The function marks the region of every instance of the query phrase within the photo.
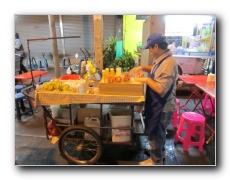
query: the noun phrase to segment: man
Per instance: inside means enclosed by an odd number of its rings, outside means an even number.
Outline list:
[[[176,51],[175,41],[173,41],[169,46],[168,44],[168,49],[173,53],[177,52]]]
[[[19,74],[22,74],[22,72],[28,72],[28,71],[24,65],[23,64],[24,54],[24,50],[23,45],[20,39],[19,38],[19,34],[17,33],[15,33],[15,55],[19,57],[20,59],[20,69]]]
[[[150,158],[145,161],[141,162],[140,161],[140,165],[163,165],[163,155],[164,146],[166,139],[166,127],[171,121],[173,112],[176,108],[176,100],[175,96],[176,92],[176,84],[178,72],[178,66],[175,59],[172,56],[171,50],[167,49],[168,44],[165,37],[162,33],[156,32],[148,37],[146,46],[142,50],[149,49],[149,53],[153,56],[153,61],[152,65],[148,66],[140,66],[132,68],[129,72],[130,76],[141,70],[149,73],[149,77],[135,78],[135,80],[147,84],[146,88],[145,101],[145,106],[144,110],[145,114],[145,120],[146,132],[148,137],[150,148]]]

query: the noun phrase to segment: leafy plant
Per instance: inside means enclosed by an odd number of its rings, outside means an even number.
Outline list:
[[[110,68],[113,63],[114,59],[115,61],[116,55],[116,46],[117,38],[112,36],[110,36],[108,41],[105,41],[106,44],[104,49],[103,52],[103,64],[104,68],[108,68],[106,67]]]
[[[114,65],[114,68],[121,67],[123,71],[124,72],[129,71],[133,66],[134,68],[135,63],[135,59],[134,61],[132,54],[124,49],[123,48],[123,53],[121,57],[116,58],[113,65]]]
[[[121,67],[124,72],[127,71],[133,67],[134,67],[135,63],[134,59],[133,58],[132,54],[124,49],[121,57],[116,58],[116,46],[117,38],[115,37],[110,37],[108,41],[105,42],[107,43],[103,52],[103,56],[104,68],[114,68]]]

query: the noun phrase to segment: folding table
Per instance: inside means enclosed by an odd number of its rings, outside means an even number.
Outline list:
[[[187,110],[194,111],[198,104],[195,102],[195,98],[199,98],[200,100],[202,97],[202,93],[201,95],[198,88],[194,88],[195,86],[195,84],[200,83],[206,83],[207,81],[207,75],[179,75],[178,77],[186,84],[187,84],[191,91],[191,93],[187,100],[180,108],[181,108],[185,107]],[[187,105],[188,105],[189,101],[193,98],[195,106],[196,107],[192,110],[189,109]]]

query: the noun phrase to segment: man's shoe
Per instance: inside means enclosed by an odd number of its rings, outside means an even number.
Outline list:
[[[146,166],[148,166],[155,165],[155,164],[150,157],[149,159],[139,162],[139,165]]]
[[[162,152],[163,161],[165,161],[166,157],[166,151],[164,149]]]
[[[149,153],[150,150],[146,148],[145,147],[144,152],[147,156],[150,156],[150,151]],[[163,149],[162,154],[163,161],[165,161],[166,157],[166,151],[164,150]]]

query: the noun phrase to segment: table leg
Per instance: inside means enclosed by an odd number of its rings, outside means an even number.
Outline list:
[[[211,135],[206,142],[207,145],[212,139],[213,141],[213,139],[215,135],[215,131],[211,126],[206,123],[207,128],[211,131],[212,134]]]
[[[191,99],[193,98],[193,99],[195,106],[192,111],[193,111],[195,111],[200,102],[202,97],[203,97],[203,94],[201,94],[198,88],[196,88],[192,89],[189,85],[191,91],[191,95],[190,95],[185,103],[186,104],[184,104],[179,108],[181,109],[185,107],[188,111],[191,111],[188,107],[189,106],[187,106]],[[195,101],[196,97],[198,97],[199,101],[197,103],[196,100]]]
[[[213,141],[213,139],[215,135],[215,129],[213,129],[208,123],[207,125],[207,121],[206,124],[206,125],[211,132],[212,133],[206,142],[207,145],[212,139]],[[209,119],[210,119],[213,113],[215,113],[215,108],[211,98],[209,97],[212,108],[212,110],[208,116],[207,120],[206,121]],[[203,105],[202,106],[203,108]]]
[[[194,112],[197,108],[200,103],[202,107],[202,111],[205,115],[205,111],[203,106],[202,101],[205,95],[205,93],[200,93],[199,89],[197,88],[195,88],[193,92],[196,96],[198,98],[198,102],[194,104],[196,105],[195,106],[192,111]]]

